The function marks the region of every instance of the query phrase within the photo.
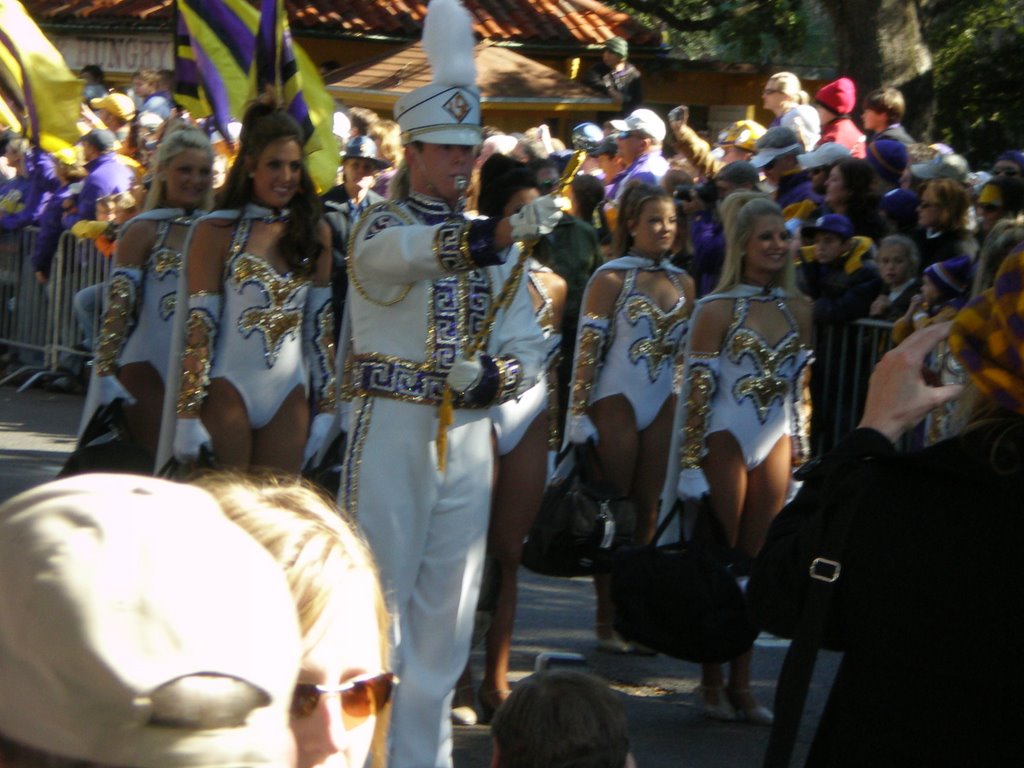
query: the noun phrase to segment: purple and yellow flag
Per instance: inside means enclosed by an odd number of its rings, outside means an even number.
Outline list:
[[[263,0],[259,12],[245,0],[177,0],[179,12],[177,55],[178,100],[197,117],[212,116],[220,132],[227,137],[227,122],[241,117],[247,104],[268,86],[274,89],[278,100],[302,127],[306,142],[304,147],[310,174],[320,191],[333,187],[339,159],[338,146],[332,132],[334,101],[325,89],[316,67],[292,38],[282,0]]]

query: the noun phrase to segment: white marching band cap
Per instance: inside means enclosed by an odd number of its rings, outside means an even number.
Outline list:
[[[476,70],[474,58],[475,41],[470,15],[459,0],[431,0],[424,25],[423,46],[432,68],[433,81],[402,96],[395,104],[394,115],[401,129],[403,144],[418,141],[434,144],[477,145],[482,142],[480,91],[476,86]]]

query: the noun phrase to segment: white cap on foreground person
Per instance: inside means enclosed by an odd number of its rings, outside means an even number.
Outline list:
[[[0,766],[17,766],[91,763],[128,768],[173,768],[189,766],[292,766],[295,760],[287,715],[301,651],[295,608],[280,568],[266,551],[226,517],[209,494],[194,488],[144,477],[93,474],[47,483],[0,505]]]

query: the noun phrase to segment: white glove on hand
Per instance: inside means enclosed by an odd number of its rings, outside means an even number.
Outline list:
[[[203,446],[212,451],[212,439],[199,418],[177,418],[173,447],[173,452],[175,459],[182,463],[193,463],[198,457]]]
[[[313,419],[310,428],[309,435],[305,449],[302,465],[304,468],[310,461],[318,456],[325,442],[335,417],[334,413],[318,413]]]
[[[461,395],[478,384],[483,377],[483,367],[478,356],[474,354],[472,358],[460,358],[456,360],[447,375],[447,383],[453,392]]]
[[[566,426],[566,437],[571,444],[578,445],[582,445],[591,440],[596,445],[598,441],[598,432],[595,426],[589,417],[585,414],[569,416]]]
[[[516,241],[534,242],[544,235],[549,234],[561,218],[563,214],[562,198],[551,195],[545,195],[535,199],[510,216],[509,221],[512,228],[512,238]]]
[[[99,394],[99,400],[101,405],[107,405],[118,399],[122,399],[126,405],[132,405],[136,404],[136,400],[121,383],[115,374],[109,375],[97,375],[97,383]]]

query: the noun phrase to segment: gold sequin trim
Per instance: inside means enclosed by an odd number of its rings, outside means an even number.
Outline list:
[[[139,290],[141,281],[141,269],[120,267],[115,270],[110,279],[107,297],[107,305],[98,339],[95,360],[96,373],[103,376],[112,375],[117,371],[117,359],[128,337],[137,307]]]
[[[240,292],[248,283],[256,284],[268,301],[264,307],[251,307],[242,312],[238,321],[238,328],[246,337],[257,330],[262,334],[264,342],[264,355],[268,369],[274,365],[287,336],[299,338],[304,308],[296,299],[297,293],[309,284],[309,278],[281,276],[262,258],[244,252],[236,260],[232,268],[232,274]]]
[[[608,334],[608,319],[587,315],[582,322],[578,338],[571,397],[571,412],[575,415],[583,415],[589,403],[592,387],[597,375],[598,364],[603,357],[605,340]]]
[[[716,385],[715,365],[717,361],[717,355],[691,355],[687,371],[689,382],[686,404],[686,420],[684,426],[683,442],[680,454],[680,464],[682,469],[699,469],[701,461],[706,453],[706,438],[711,410],[711,404]]]
[[[209,384],[212,361],[212,352],[216,337],[217,321],[210,309],[204,306],[195,306],[190,309],[185,329],[185,345],[183,353],[183,364],[177,410],[178,416],[191,417],[198,417]]]
[[[316,335],[314,341],[314,345],[316,349],[316,359],[314,363],[320,367],[320,376],[321,384],[318,394],[318,411],[332,413],[336,410],[337,390],[335,370],[334,314],[329,293],[327,300],[316,316]]]
[[[793,406],[793,410],[795,422],[793,433],[793,460],[794,466],[800,467],[810,458],[811,452],[810,430],[812,410],[810,390],[810,384],[813,356],[805,349],[806,353],[798,377],[798,385],[794,392],[798,396]]]
[[[795,357],[800,348],[799,339],[795,333],[791,334],[775,348],[767,345],[759,335],[749,329],[741,328],[732,336],[727,345],[727,351],[733,361],[739,362],[744,355],[750,355],[760,373],[741,377],[734,386],[733,392],[737,403],[749,397],[755,406],[759,420],[762,424],[766,421],[773,403],[777,400],[784,401],[790,395],[792,383],[780,373],[782,365]]]

